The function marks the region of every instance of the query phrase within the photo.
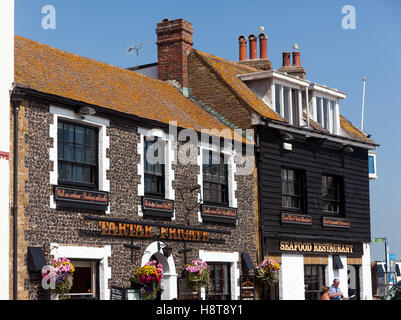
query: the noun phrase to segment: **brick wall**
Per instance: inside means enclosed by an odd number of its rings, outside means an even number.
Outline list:
[[[233,91],[229,89],[219,77],[219,76],[206,66],[195,52],[192,52],[188,58],[188,65],[189,87],[192,88],[192,94],[203,103],[213,108],[227,119],[242,129],[246,129],[251,127],[251,118],[250,111],[246,108],[244,103],[239,99]]]
[[[166,19],[157,24],[156,34],[157,32],[158,58],[158,78],[161,80],[176,80],[184,87],[188,87],[187,62],[187,55],[191,52],[193,43],[192,38],[193,31],[192,24],[182,19],[178,19],[171,21]]]

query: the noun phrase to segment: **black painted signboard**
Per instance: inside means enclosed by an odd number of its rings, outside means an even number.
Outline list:
[[[142,207],[144,215],[145,216],[155,216],[160,217],[171,218],[173,217],[174,207],[174,202],[173,200],[163,199],[159,199],[147,197],[142,197]]]
[[[126,289],[115,287],[111,287],[110,292],[110,300],[125,300],[125,297]]]
[[[54,186],[54,196],[56,203],[58,206],[83,208],[99,210],[105,211],[107,208],[109,200],[108,192],[100,191],[88,190],[66,187]]]
[[[215,222],[219,223],[235,225],[237,222],[237,209],[235,208],[227,207],[223,207],[203,204],[202,206],[201,204],[201,212],[203,221],[208,222]]]

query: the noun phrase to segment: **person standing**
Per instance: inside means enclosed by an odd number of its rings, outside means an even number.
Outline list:
[[[340,288],[339,287],[340,280],[337,278],[335,279],[334,279],[333,283],[330,287],[330,291],[329,296],[330,300],[343,300],[343,294]]]

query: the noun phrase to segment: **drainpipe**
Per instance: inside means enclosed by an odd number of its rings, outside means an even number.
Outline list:
[[[264,238],[262,218],[261,196],[262,177],[262,170],[261,166],[262,162],[261,160],[260,143],[260,132],[261,128],[260,126],[256,126],[256,146],[255,158],[257,167],[258,181],[258,186],[259,192],[258,192],[259,214],[259,231],[261,243],[261,263],[264,259]]]
[[[14,131],[13,154],[13,205],[12,209],[13,215],[13,300],[18,300],[18,118],[20,107],[20,105],[23,100],[23,95],[14,89],[11,95],[11,100],[13,108],[14,120]]]

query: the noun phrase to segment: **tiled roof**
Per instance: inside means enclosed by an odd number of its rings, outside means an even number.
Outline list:
[[[264,104],[252,90],[242,81],[238,77],[239,74],[258,72],[259,70],[249,66],[241,65],[231,61],[196,50],[193,50],[200,58],[212,68],[215,72],[233,91],[233,92],[253,110],[263,116],[270,119],[282,121],[286,121],[284,118]]]
[[[182,95],[173,85],[121,68],[63,51],[38,42],[33,41],[20,36],[15,36],[15,80],[16,84],[41,92],[66,98],[140,117],[168,124],[171,121],[176,121],[179,127],[193,129],[199,132],[203,129],[229,129],[234,135],[233,131],[194,102]],[[244,141],[242,137],[235,135],[236,139]]]
[[[365,142],[375,144],[375,142],[368,138],[356,127],[348,120],[344,117],[345,116],[340,115],[340,120],[341,128],[348,134],[351,139],[362,140]]]
[[[248,73],[264,71],[252,67],[237,63],[197,50],[192,50],[199,56],[233,91],[240,98],[253,110],[259,114],[269,119],[286,122],[288,122],[277,113],[265,104],[243,81],[238,78],[238,75]],[[349,121],[340,115],[340,123],[342,128],[347,134],[349,138],[375,144],[375,142],[369,139]],[[321,125],[310,119],[310,125],[314,130],[328,132]]]

